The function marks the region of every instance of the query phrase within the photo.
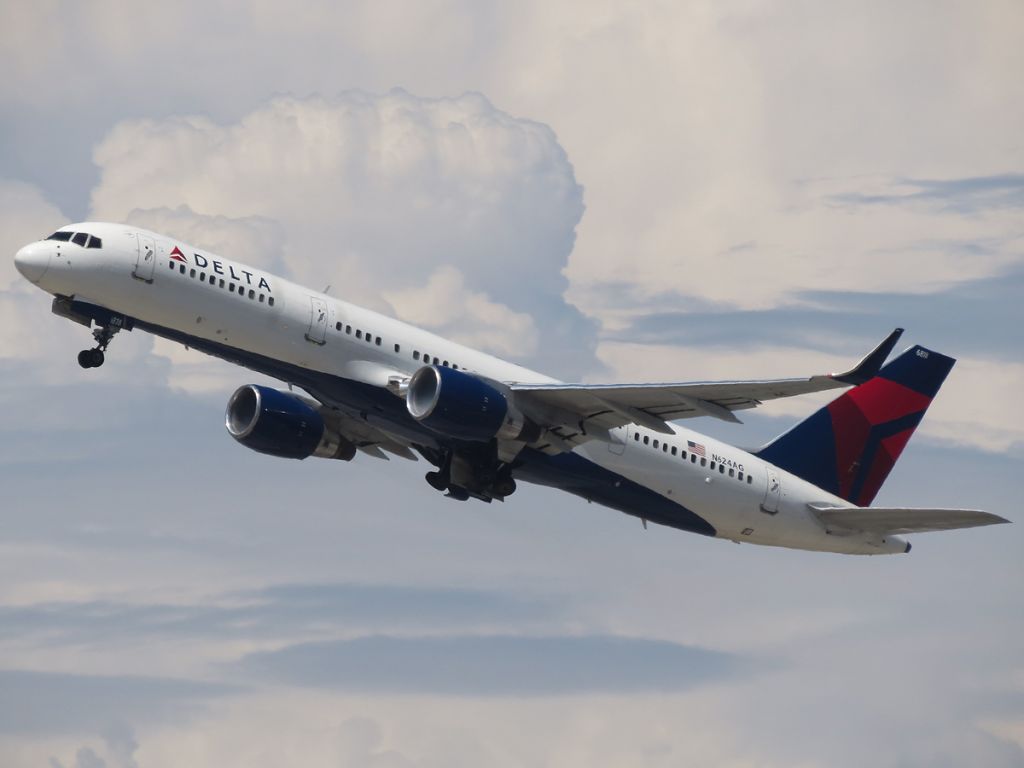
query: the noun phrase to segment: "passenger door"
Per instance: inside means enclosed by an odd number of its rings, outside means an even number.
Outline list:
[[[328,309],[326,301],[321,298],[310,296],[310,320],[308,329],[305,335],[306,340],[319,345],[325,344],[328,324]]]
[[[761,505],[761,510],[766,513],[774,516],[778,511],[781,495],[781,483],[779,475],[777,471],[770,467],[766,467],[767,481],[767,485],[764,499]]]
[[[138,246],[137,261],[133,273],[133,277],[152,284],[155,267],[156,254],[154,241],[152,237],[137,234]]]

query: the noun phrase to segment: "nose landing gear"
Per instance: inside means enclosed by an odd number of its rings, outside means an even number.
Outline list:
[[[93,330],[93,336],[97,344],[96,348],[83,350],[78,354],[77,358],[79,365],[83,368],[95,368],[100,366],[104,363],[105,357],[104,352],[115,334],[120,331],[120,327],[112,325],[101,325]]]

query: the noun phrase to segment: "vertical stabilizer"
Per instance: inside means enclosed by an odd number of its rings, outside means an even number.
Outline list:
[[[883,367],[876,376],[846,392],[827,406],[776,439],[757,453],[763,459],[859,506],[868,506],[872,502],[955,362],[953,358],[916,346],[909,349]]]

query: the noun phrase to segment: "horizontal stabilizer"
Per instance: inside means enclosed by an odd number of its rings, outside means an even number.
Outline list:
[[[1006,523],[1011,522],[1001,517],[984,511],[954,509],[883,508],[838,507],[810,504],[810,508],[830,531],[837,530],[872,533],[887,535],[958,529]]]

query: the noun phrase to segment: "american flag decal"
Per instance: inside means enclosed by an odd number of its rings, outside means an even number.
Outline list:
[[[691,441],[687,441],[688,447],[691,453],[702,457],[706,457],[705,446],[702,444]]]

